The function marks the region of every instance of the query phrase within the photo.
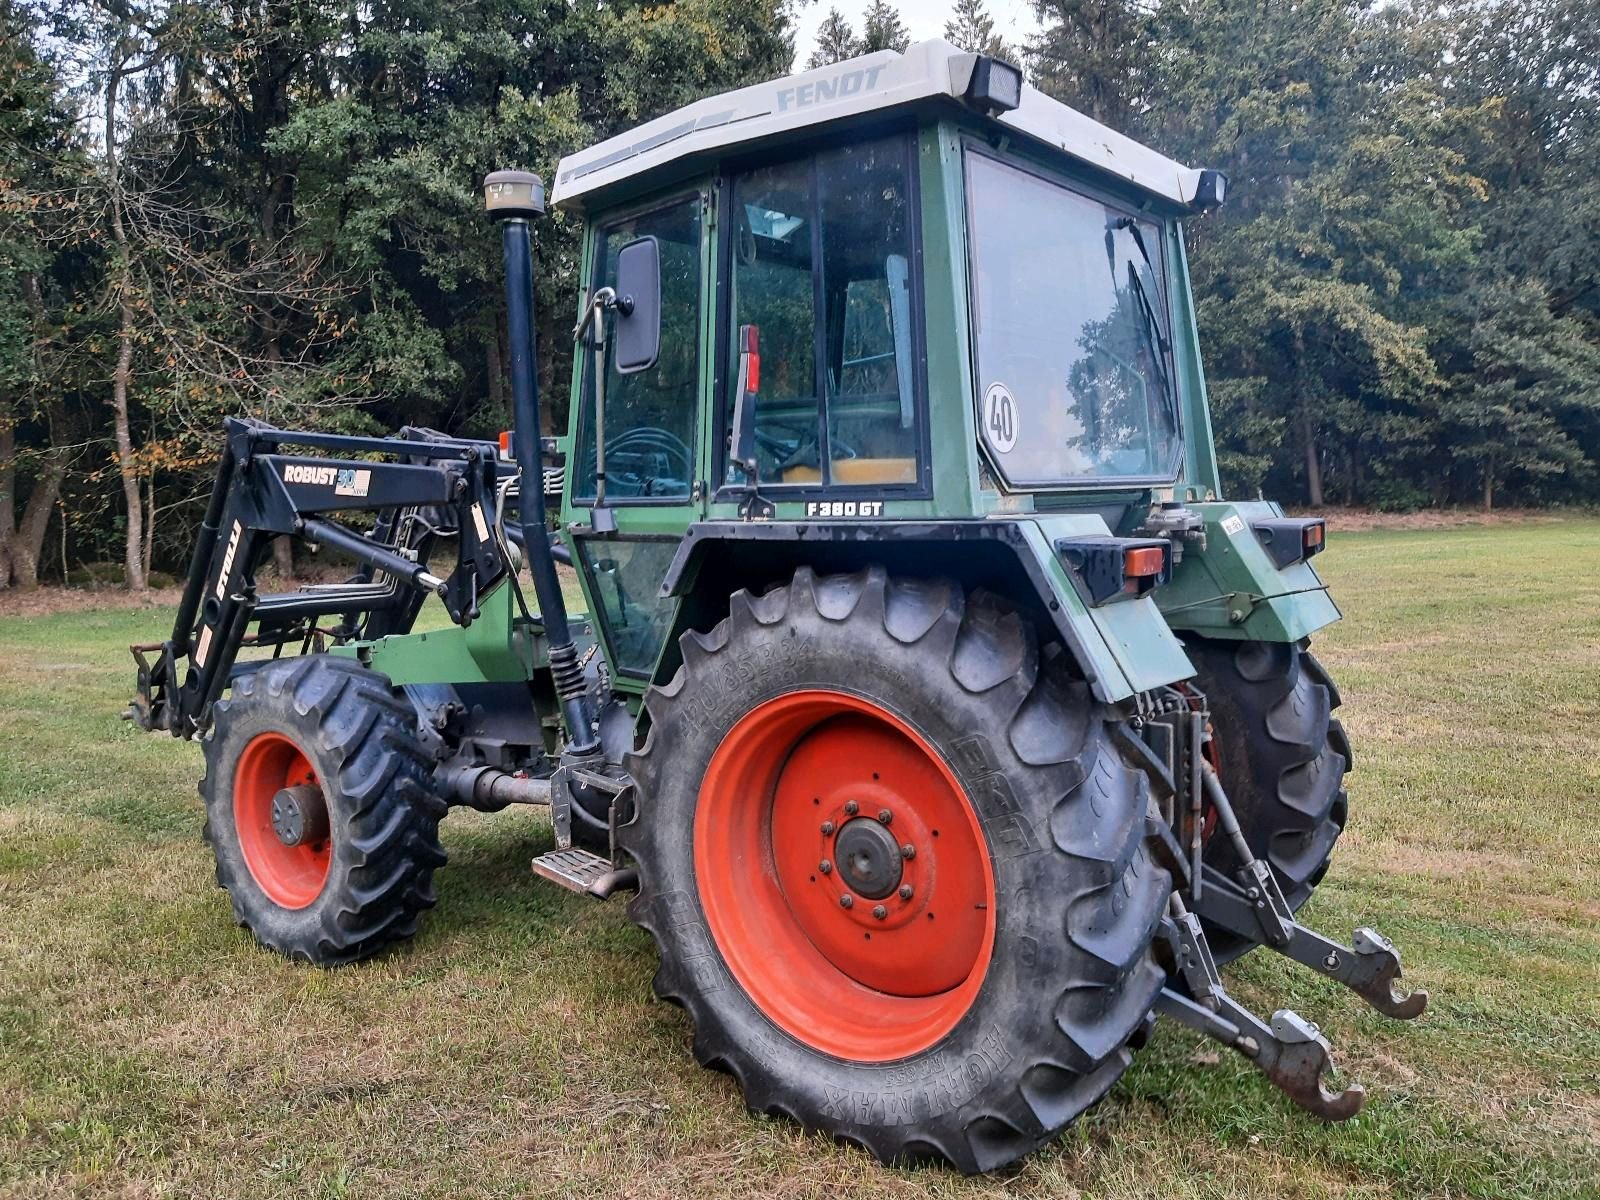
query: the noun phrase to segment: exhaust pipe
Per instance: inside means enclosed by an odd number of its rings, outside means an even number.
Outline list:
[[[484,182],[486,212],[502,229],[513,417],[513,449],[521,477],[519,512],[524,546],[548,646],[551,670],[570,741],[567,753],[577,756],[593,755],[600,750],[593,709],[576,652],[546,530],[536,371],[530,220],[545,213],[545,193],[541,177],[528,172],[507,170],[490,173]]]

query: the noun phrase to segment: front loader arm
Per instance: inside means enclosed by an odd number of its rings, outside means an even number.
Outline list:
[[[502,470],[493,444],[446,438],[426,430],[408,430],[397,439],[283,431],[253,420],[228,419],[225,450],[196,542],[171,637],[165,642],[132,647],[138,666],[137,692],[127,715],[142,727],[189,738],[205,732],[213,705],[235,673],[238,652],[247,644],[273,647],[275,658],[287,644],[313,645],[408,631],[428,594],[440,596],[452,620],[463,627],[478,616],[480,600],[510,572],[499,530],[497,486]],[[355,558],[359,569],[348,583],[308,586],[290,594],[257,595],[255,575],[274,538],[284,534],[329,547]],[[456,567],[443,579],[430,571],[429,555],[438,536],[457,536]],[[376,512],[374,527],[364,534],[330,517],[340,511]],[[285,445],[365,457],[283,454]]]

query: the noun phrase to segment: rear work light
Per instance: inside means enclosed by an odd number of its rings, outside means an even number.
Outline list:
[[[1324,549],[1326,540],[1325,519],[1320,517],[1304,518],[1273,518],[1252,522],[1252,529],[1277,568],[1282,570],[1308,559]]]
[[[1172,545],[1165,539],[1120,538],[1111,536],[1086,536],[1059,539],[1055,546],[1081,595],[1090,606],[1098,606],[1112,601],[1138,598],[1170,579]]]
[[[977,55],[971,65],[971,73],[963,92],[963,99],[972,106],[990,115],[1015,110],[1020,106],[1023,79],[1021,69],[1012,64],[990,56]]]

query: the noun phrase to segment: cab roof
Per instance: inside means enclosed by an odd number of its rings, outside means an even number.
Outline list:
[[[599,201],[607,190],[692,158],[705,159],[828,122],[888,112],[936,100],[961,100],[979,58],[937,38],[911,45],[903,54],[887,50],[707,98],[561,159],[551,197],[555,207],[578,211]],[[1018,107],[992,118],[996,123],[1171,202],[1187,206],[1195,201],[1201,173],[1161,154],[1024,84]]]

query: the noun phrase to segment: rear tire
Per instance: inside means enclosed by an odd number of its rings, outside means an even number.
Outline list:
[[[1342,783],[1352,761],[1349,743],[1340,721],[1332,715],[1341,699],[1328,674],[1303,644],[1192,638],[1185,646],[1198,671],[1194,681],[1209,701],[1220,779],[1253,852],[1268,862],[1292,910],[1304,905],[1328,870],[1333,850],[1347,820],[1348,797]],[[1207,924],[1207,935],[1217,959],[1236,959],[1260,943]],[[1227,838],[1217,833],[1207,844],[1204,861],[1232,879],[1240,863]]]
[[[656,993],[689,1010],[697,1060],[735,1075],[751,1111],[781,1115],[865,1147],[881,1161],[940,1158],[969,1173],[994,1169],[1039,1146],[1103,1096],[1132,1060],[1129,1049],[1165,979],[1150,946],[1171,886],[1144,846],[1149,781],[1125,762],[1113,741],[1116,716],[1095,701],[1056,645],[1040,649],[1032,626],[1000,598],[949,583],[889,579],[880,569],[822,579],[802,568],[789,584],[757,597],[741,590],[714,631],[682,636],[683,665],[669,684],[648,694],[649,737],[629,762],[638,804],[618,835],[639,866],[640,892],[629,914],[653,936],[660,954]],[[881,830],[924,849],[897,857]],[[862,893],[847,910],[838,897],[854,889]]]
[[[380,675],[348,660],[313,655],[277,662],[237,678],[230,697],[218,702],[204,747],[206,770],[199,789],[206,808],[205,837],[215,853],[217,883],[230,894],[236,919],[265,946],[291,957],[327,966],[366,958],[416,933],[420,913],[435,904],[431,873],[446,861],[437,830],[447,805],[429,788],[431,764],[416,734],[416,715]],[[287,846],[278,831],[282,790],[294,789],[293,827],[304,839]]]

